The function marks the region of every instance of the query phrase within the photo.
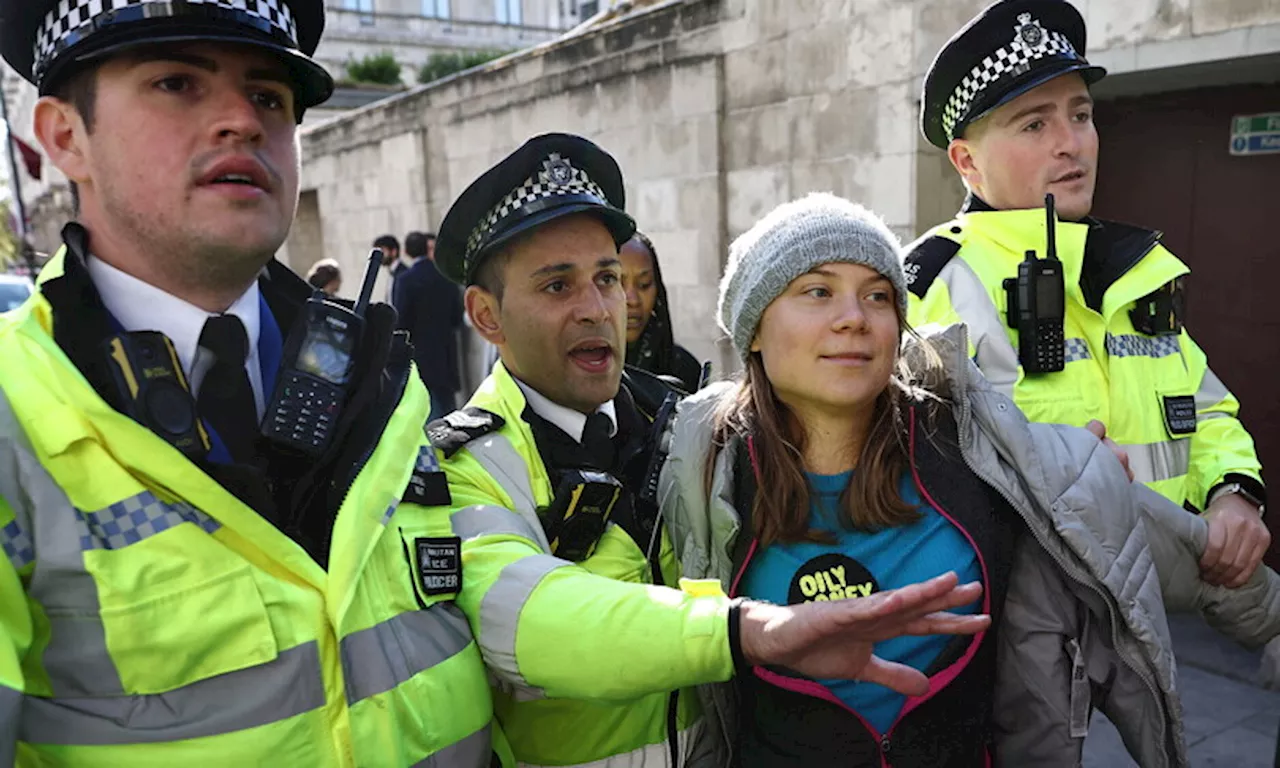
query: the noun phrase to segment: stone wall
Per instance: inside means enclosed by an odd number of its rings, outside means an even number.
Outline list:
[[[402,98],[370,106],[352,115],[308,130],[304,139],[303,190],[316,190],[325,255],[336,259],[353,275],[361,268],[372,239],[381,233],[436,228],[453,199],[477,176],[531,135],[551,131],[577,132],[591,137],[615,154],[627,179],[628,207],[655,241],[677,313],[681,339],[702,356],[720,358],[713,326],[709,324],[725,241],[721,122],[722,66],[715,54],[719,3],[706,0],[693,3],[672,2],[642,17],[538,48],[472,73],[414,90]],[[343,292],[354,291],[358,280],[350,280]],[[686,321],[701,318],[699,328]]]
[[[616,156],[627,178],[628,207],[655,241],[670,288],[678,340],[724,368],[733,364],[714,324],[715,291],[729,242],[773,206],[811,191],[831,191],[868,204],[905,240],[955,213],[964,193],[944,154],[926,143],[917,130],[921,78],[936,51],[987,0],[673,0],[582,34],[550,43],[309,130],[304,137],[304,189],[316,189],[326,253],[355,269],[376,234],[436,227],[453,198],[475,177],[531,135],[555,129],[590,136]],[[1078,0],[1090,28],[1090,57],[1112,69],[1117,87],[1155,88],[1147,75],[1170,72],[1175,83],[1185,67],[1220,60],[1247,61],[1280,54],[1280,4],[1272,0]]]

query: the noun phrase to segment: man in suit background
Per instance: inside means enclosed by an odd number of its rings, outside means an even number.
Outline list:
[[[393,287],[392,303],[399,314],[399,328],[409,331],[419,374],[431,395],[431,420],[441,417],[455,410],[456,394],[460,388],[458,349],[458,335],[462,320],[462,303],[458,288],[437,271],[434,261],[435,233],[410,232],[404,240],[404,253],[413,263],[408,269],[398,274]]]

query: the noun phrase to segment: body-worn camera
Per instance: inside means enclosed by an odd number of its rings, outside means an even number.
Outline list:
[[[151,331],[118,333],[105,340],[106,366],[115,384],[117,404],[121,411],[165,440],[191,460],[203,459],[210,449],[210,439],[198,417],[195,403],[172,342],[162,333]]]
[[[580,562],[590,557],[603,534],[623,490],[621,483],[608,473],[576,469],[565,473],[560,482],[552,503],[538,512],[554,556],[575,562]]]

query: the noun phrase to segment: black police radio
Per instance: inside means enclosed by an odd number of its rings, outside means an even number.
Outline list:
[[[1065,288],[1062,264],[1057,257],[1056,250],[1054,196],[1048,193],[1045,200],[1047,231],[1046,259],[1037,259],[1034,250],[1028,250],[1024,261],[1018,264],[1018,277],[1004,280],[1003,285],[1007,295],[1007,324],[1019,332],[1019,360],[1025,373],[1047,373],[1063,371],[1065,364],[1064,318],[1065,308]]]
[[[352,310],[318,293],[306,302],[303,322],[297,323],[286,344],[276,387],[261,426],[262,434],[273,441],[310,456],[321,455],[328,446],[346,399],[356,348],[364,328],[364,317],[381,262],[381,251],[375,249],[371,254],[359,298]]]

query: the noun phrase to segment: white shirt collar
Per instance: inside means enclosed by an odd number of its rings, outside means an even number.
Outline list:
[[[97,258],[91,256],[86,259],[86,266],[106,308],[126,331],[157,331],[168,337],[174,345],[184,369],[189,375],[197,352],[199,339],[206,320],[214,315],[118,269]],[[246,292],[229,307],[226,313],[237,316],[244,325],[251,353],[256,353],[261,328],[258,284],[255,280]]]
[[[533,411],[563,431],[577,442],[581,443],[587,417],[583,413],[553,402],[512,375],[513,379],[520,388]],[[617,422],[614,402],[610,400],[597,408],[596,412],[605,414],[610,420],[610,437],[617,433]]]

